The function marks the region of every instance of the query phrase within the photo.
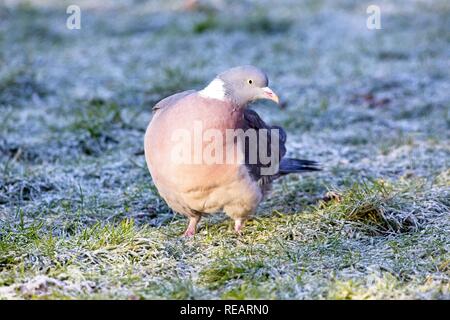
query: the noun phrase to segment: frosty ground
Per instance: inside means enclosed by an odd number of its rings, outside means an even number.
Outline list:
[[[450,146],[450,5],[448,1],[380,1],[382,30],[367,30],[366,1],[225,1],[200,1],[198,6],[186,10],[181,1],[103,1],[97,5],[92,1],[8,1],[0,3],[0,298],[50,299],[97,298],[126,298],[337,299],[450,298]],[[204,219],[194,239],[181,238],[187,220],[173,213],[158,196],[146,167],[143,152],[143,136],[155,101],[178,91],[203,87],[217,72],[241,64],[253,64],[268,72],[272,87],[284,102],[284,110],[265,102],[253,106],[267,121],[287,128],[290,155],[322,162],[323,172],[285,178],[276,182],[273,192],[246,227],[243,236],[233,234],[231,221],[221,214]],[[66,7],[77,3],[83,12],[81,30],[66,29]]]

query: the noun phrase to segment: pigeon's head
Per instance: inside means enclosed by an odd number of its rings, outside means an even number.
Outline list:
[[[216,98],[229,99],[233,101],[240,106],[244,106],[253,101],[260,99],[269,99],[279,104],[279,98],[268,86],[268,77],[263,71],[253,66],[247,65],[249,66],[241,66],[232,68],[218,75],[203,91],[208,91],[216,95]]]

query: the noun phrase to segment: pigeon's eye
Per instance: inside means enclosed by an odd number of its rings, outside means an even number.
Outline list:
[[[248,81],[249,84],[252,84],[253,82],[252,78],[251,80],[250,78]]]

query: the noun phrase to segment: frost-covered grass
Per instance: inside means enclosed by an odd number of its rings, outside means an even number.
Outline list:
[[[77,1],[82,10],[82,30],[67,30],[65,24],[67,2],[29,0],[0,3],[0,298],[50,299],[97,298],[171,298],[378,299],[450,299],[450,72],[450,6],[448,1],[381,1],[383,30],[366,30],[366,7],[374,1],[279,1],[222,1],[199,1],[199,6],[187,11],[179,1],[102,1],[101,6],[90,1]],[[282,111],[267,103],[253,106],[264,118],[287,128],[290,154],[320,161],[326,170],[301,176],[290,176],[276,182],[271,196],[261,206],[256,217],[249,221],[242,236],[233,234],[230,221],[220,214],[203,220],[196,238],[184,239],[185,218],[173,214],[157,195],[143,158],[143,136],[154,102],[176,91],[201,87],[216,73],[231,66],[249,63],[259,66],[269,74],[272,86],[285,103]]]

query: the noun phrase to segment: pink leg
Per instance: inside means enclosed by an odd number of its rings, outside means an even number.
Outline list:
[[[200,216],[196,217],[190,217],[188,226],[184,234],[185,237],[193,237],[196,232],[196,227],[198,223],[200,220]]]
[[[244,224],[244,220],[242,219],[235,219],[234,231],[238,234],[240,235],[242,234],[242,230],[241,230]]]

